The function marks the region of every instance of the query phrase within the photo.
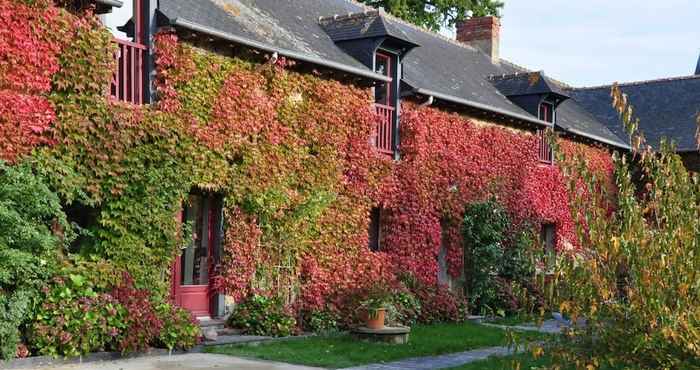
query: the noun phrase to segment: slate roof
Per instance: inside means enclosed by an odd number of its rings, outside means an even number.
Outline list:
[[[398,36],[418,45],[403,60],[403,75],[402,84],[418,94],[431,95],[438,99],[494,112],[538,124],[546,124],[513,103],[491,81],[495,76],[510,75],[529,71],[503,60],[497,64],[479,50],[381,13],[374,19],[366,17],[360,27],[338,28],[327,33],[322,24],[335,14],[341,17],[350,14],[365,13],[369,8],[349,0],[159,0],[160,18],[176,26],[185,25],[191,29],[221,37],[235,35],[234,41],[241,38],[263,48],[278,48],[310,60],[347,68],[372,78],[381,78],[338,46],[334,41],[358,37],[358,29],[374,34]],[[597,94],[595,89],[573,89],[549,78],[543,78],[545,89],[571,95],[557,110],[557,126],[568,132],[619,147],[627,148],[628,141],[613,122],[604,112],[610,109],[609,88],[601,88],[602,94]],[[696,101],[687,101],[686,110],[700,106]],[[694,96],[700,96],[696,88]]]
[[[510,96],[542,94],[556,94],[567,98],[569,95],[559,84],[545,76],[541,70],[535,72],[518,72],[511,74],[496,76],[490,76],[488,79],[498,90],[506,96]]]
[[[411,43],[407,35],[386,18],[381,16],[379,11],[374,10],[344,15],[335,15],[318,18],[321,26],[334,42],[346,41],[366,38],[381,37],[391,37]]]
[[[647,81],[624,84],[620,85],[622,92],[628,95],[630,103],[634,106],[636,116],[640,119],[640,130],[652,146],[657,148],[662,137],[672,140],[676,143],[678,151],[692,151],[697,150],[696,132],[697,126],[696,120],[700,110],[700,75]],[[575,100],[598,120],[604,124],[619,137],[628,139],[617,114],[611,106],[610,85],[597,87],[572,89],[571,93]]]

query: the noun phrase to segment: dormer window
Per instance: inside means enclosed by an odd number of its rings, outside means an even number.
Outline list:
[[[548,138],[545,130],[538,130],[538,153],[539,161],[548,164],[553,164],[553,150]],[[539,113],[538,118],[543,121],[554,124],[555,120],[555,106],[552,102],[544,101],[539,104]]]
[[[378,151],[385,154],[393,155],[395,146],[395,117],[397,102],[396,95],[394,92],[395,82],[396,56],[388,52],[378,51],[375,56],[375,72],[385,76],[391,80],[388,82],[382,82],[377,84],[374,89],[375,99],[375,105],[378,117],[377,131],[374,143]]]
[[[398,103],[401,73],[401,61],[413,48],[420,46],[413,42],[402,26],[393,20],[387,18],[376,10],[340,15],[331,15],[319,18],[320,25],[337,46],[356,59],[381,78],[376,78],[374,90],[377,119],[377,129],[371,140],[377,151],[397,159],[397,150],[399,145],[398,128],[399,124],[398,120],[400,107]]]

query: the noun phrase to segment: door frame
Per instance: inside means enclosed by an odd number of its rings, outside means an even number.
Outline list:
[[[206,301],[204,305],[199,305],[198,309],[190,310],[194,316],[199,318],[208,317],[222,317],[224,313],[224,295],[216,291],[213,287],[214,276],[217,272],[217,268],[223,254],[223,196],[205,192],[193,191],[191,195],[197,195],[203,198],[207,216],[208,246],[208,285],[181,285],[182,273],[182,253],[186,249],[179,249],[171,267],[171,297],[173,302],[180,307],[186,308],[187,299],[195,295],[205,295]],[[177,213],[176,220],[181,233],[185,220],[185,206],[183,205]],[[184,238],[192,236],[180,235]]]

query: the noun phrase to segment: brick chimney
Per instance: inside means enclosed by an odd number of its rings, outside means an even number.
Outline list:
[[[467,44],[480,50],[490,57],[494,63],[499,63],[499,57],[500,31],[501,26],[499,17],[487,16],[485,17],[470,18],[457,23],[456,28],[456,39],[461,42]]]

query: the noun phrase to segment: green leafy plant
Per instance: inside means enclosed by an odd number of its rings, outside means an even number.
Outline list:
[[[497,276],[501,273],[506,239],[510,221],[503,207],[499,205],[494,198],[483,202],[473,203],[466,207],[462,225],[462,232],[465,248],[465,262],[466,289],[472,307],[479,311],[490,310],[494,312],[499,309],[498,288]]]
[[[259,295],[253,295],[236,305],[227,322],[230,327],[241,329],[244,334],[273,336],[277,337],[282,336],[288,336],[294,333],[296,325],[295,319],[279,298],[272,298]]]
[[[308,319],[308,328],[313,332],[322,334],[327,335],[332,334],[339,331],[339,325],[340,319],[336,313],[330,310],[326,309],[327,310],[319,310],[311,312]]]
[[[38,353],[55,357],[61,356],[74,357],[97,351],[116,350],[116,340],[126,328],[125,322],[127,311],[115,298],[108,294],[96,292],[94,285],[87,276],[72,273],[68,272],[63,276],[54,278],[50,287],[45,288],[42,303],[34,317],[30,334],[30,344]]]
[[[50,191],[42,177],[35,174],[27,163],[9,167],[0,160],[0,318],[0,358],[8,359],[14,358],[21,339],[20,328],[28,322],[41,295],[39,289],[45,281],[51,278],[60,252],[72,238],[73,234],[61,209],[58,197]]]
[[[156,343],[170,350],[177,349],[188,349],[193,347],[201,341],[201,330],[198,323],[191,313],[181,308],[174,306],[169,303],[162,303],[156,307],[158,319],[162,324]]]

